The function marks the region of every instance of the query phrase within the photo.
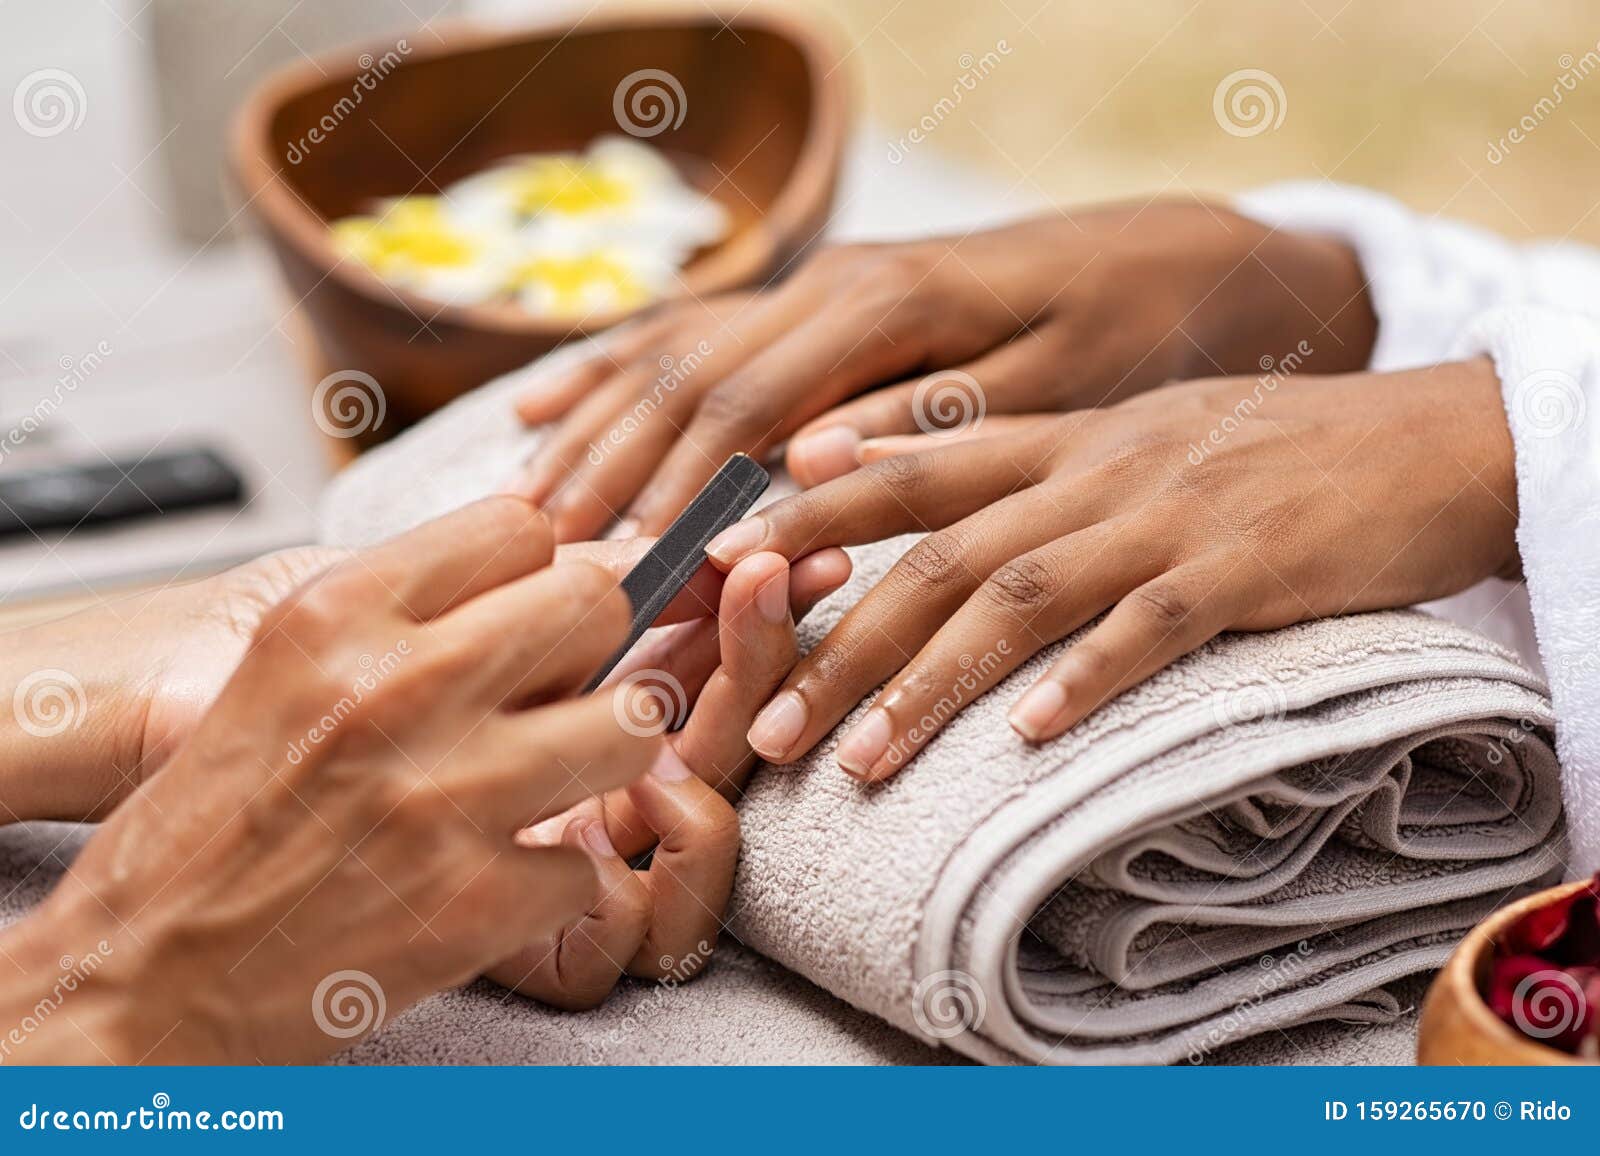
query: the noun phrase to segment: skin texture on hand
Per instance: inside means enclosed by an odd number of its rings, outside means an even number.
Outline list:
[[[27,1046],[36,1061],[310,1061],[345,1046],[337,1009],[317,1003],[331,977],[357,975],[394,1015],[428,993],[462,982],[589,910],[597,894],[589,856],[570,846],[525,847],[517,831],[641,776],[661,747],[659,738],[624,728],[609,695],[571,697],[624,636],[630,611],[609,570],[582,562],[551,564],[555,545],[547,522],[524,499],[501,497],[480,502],[324,570],[263,616],[238,667],[170,762],[113,811],[41,908],[3,937],[9,957],[46,960],[103,940],[115,950],[74,996],[73,1021],[52,1017]],[[37,997],[27,984],[7,985],[2,1004],[24,1008]]]
[[[1415,604],[1458,592],[1489,576],[1516,573],[1516,500],[1512,448],[1493,366],[1482,358],[1418,371],[1302,378],[1217,379],[1172,386],[1109,409],[1038,418],[1029,426],[881,461],[768,508],[713,540],[707,552],[724,567],[757,549],[789,555],[931,530],[796,668],[749,732],[753,747],[772,762],[792,762],[816,744],[875,686],[888,682],[863,721],[840,741],[838,762],[850,774],[873,782],[894,774],[933,735],[918,725],[969,669],[984,671],[980,694],[1045,646],[1105,614],[1012,708],[1012,726],[1029,741],[1057,737],[1107,700],[1225,630],[1266,630],[1321,616]]]
[[[537,387],[518,402],[524,422],[559,422],[518,486],[549,510],[560,541],[593,537],[617,516],[634,532],[658,533],[732,452],[759,454],[788,441],[788,467],[801,484],[814,485],[855,468],[862,440],[946,427],[982,410],[993,415],[1067,410],[1111,403],[1173,379],[1254,371],[1261,356],[1279,357],[1310,335],[1309,371],[1337,373],[1365,366],[1377,328],[1354,253],[1334,241],[1276,231],[1204,202],[1156,202],[1053,215],[967,236],[825,249],[775,289],[667,306],[605,341],[592,359]]]

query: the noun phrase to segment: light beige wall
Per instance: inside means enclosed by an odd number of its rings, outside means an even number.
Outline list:
[[[1003,41],[1011,51],[937,125],[924,145],[956,154],[1062,201],[1141,195],[1163,188],[1226,191],[1280,177],[1325,175],[1390,191],[1416,206],[1483,222],[1514,236],[1550,234],[1600,239],[1600,4],[1587,0],[821,0],[796,0],[790,5],[823,12],[843,30],[868,113],[897,138],[954,91],[968,53],[975,62]],[[1247,68],[1267,70],[1280,82],[1286,100],[1282,125],[1252,138],[1228,135],[1213,116],[1213,93],[1223,76]],[[1564,71],[1574,83],[1540,125],[1498,165],[1486,158],[1487,149],[1555,90]]]

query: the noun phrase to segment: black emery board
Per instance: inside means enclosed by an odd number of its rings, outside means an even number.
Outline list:
[[[757,461],[742,453],[731,456],[620,583],[632,606],[632,621],[627,638],[590,680],[583,693],[594,691],[706,562],[705,547],[721,532],[741,520],[770,483],[770,474]]]

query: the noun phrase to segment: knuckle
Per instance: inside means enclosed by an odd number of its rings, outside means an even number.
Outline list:
[[[1006,610],[1025,614],[1037,612],[1048,606],[1055,596],[1059,585],[1057,576],[1049,566],[1037,558],[1024,556],[1009,561],[997,569],[986,582],[986,595],[990,601]]]
[[[897,494],[914,494],[925,488],[929,480],[929,470],[928,455],[912,453],[886,458],[867,467],[862,472],[864,480],[883,486]]]
[[[1178,632],[1186,626],[1194,607],[1186,592],[1168,584],[1152,583],[1139,588],[1127,596],[1132,608],[1142,619],[1166,634]]]
[[[910,584],[940,590],[959,584],[968,571],[963,559],[965,545],[953,531],[945,530],[928,534],[904,554],[896,567]]]
[[[766,422],[766,403],[762,400],[768,393],[744,370],[711,388],[700,398],[695,415],[695,424],[714,434],[719,434],[729,431],[745,431]]]

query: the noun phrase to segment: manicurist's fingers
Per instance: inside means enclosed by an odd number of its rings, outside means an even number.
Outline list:
[[[599,1005],[608,996],[647,934],[654,905],[645,879],[632,870],[609,841],[603,825],[589,818],[575,818],[566,826],[561,846],[584,849],[593,864],[597,897],[588,911],[555,932],[542,936],[486,974],[510,989],[564,1010],[585,1010]]]
[[[670,747],[665,747],[649,773],[627,789],[640,815],[659,836],[646,881],[653,901],[648,931],[628,967],[630,974],[649,979],[687,979],[702,968],[714,948],[733,883],[740,843],[738,817],[731,804],[696,776]]]
[[[789,564],[779,555],[760,553],[744,559],[728,576],[719,613],[720,666],[706,683],[687,726],[673,741],[683,760],[702,779],[731,797],[743,785],[753,759],[745,734],[755,714],[793,666],[797,652],[791,608],[791,577]]]
[[[478,595],[549,564],[553,550],[553,537],[547,520],[525,499],[499,494],[477,501],[365,551],[346,566],[360,566],[375,576],[414,617],[424,622]]]

